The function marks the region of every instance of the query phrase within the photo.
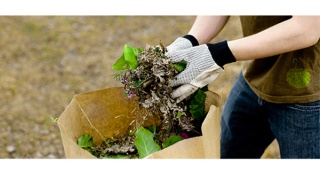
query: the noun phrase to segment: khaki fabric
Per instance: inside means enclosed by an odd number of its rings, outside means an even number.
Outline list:
[[[320,39],[315,45],[304,49],[294,51],[271,57],[244,62],[243,65],[242,70],[244,77],[253,91],[261,98],[269,102],[278,103],[306,103],[320,100]],[[255,34],[290,18],[289,16],[240,16],[244,36],[249,36]]]

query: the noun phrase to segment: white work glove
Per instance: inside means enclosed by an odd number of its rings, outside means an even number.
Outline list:
[[[194,46],[198,46],[199,44],[197,40],[194,36],[190,35],[185,35],[184,37],[180,37],[176,39],[173,43],[168,46],[167,47],[167,51],[170,52],[177,51],[190,48]]]
[[[172,62],[179,62],[183,60],[187,62],[187,65],[185,70],[175,77],[175,79],[170,82],[170,86],[175,87],[173,86],[183,85],[178,88],[172,92],[172,97],[177,99],[178,103],[198,90],[198,89],[203,87],[214,81],[217,77],[223,70],[222,66],[228,63],[235,61],[234,57],[227,45],[226,41],[215,44],[206,44],[178,51],[169,52],[165,55],[168,57],[172,57]],[[218,61],[223,65],[218,66],[217,62]],[[214,61],[215,57],[217,61]]]

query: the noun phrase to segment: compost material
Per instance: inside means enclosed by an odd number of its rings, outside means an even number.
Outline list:
[[[167,51],[165,47],[161,44],[155,47],[147,45],[145,49],[141,52],[138,52],[137,59],[140,65],[134,70],[129,69],[129,70],[125,76],[121,81],[124,85],[125,90],[127,94],[133,93],[138,97],[137,104],[138,108],[146,108],[141,112],[137,113],[136,117],[137,117],[138,126],[143,124],[147,117],[157,117],[161,119],[162,123],[160,134],[161,139],[165,139],[169,137],[170,133],[175,133],[178,129],[180,127],[182,131],[195,131],[192,121],[193,119],[188,111],[188,108],[185,102],[177,103],[175,99],[172,98],[171,94],[173,90],[169,83],[175,76],[182,71],[176,68],[180,64],[173,64],[170,58],[166,58],[165,54]],[[177,113],[181,114],[180,118]]]
[[[115,76],[124,86],[124,98],[136,98],[136,109],[140,111],[135,113],[135,120],[137,128],[144,126],[144,122],[150,118],[161,121],[161,125],[152,130],[154,140],[160,147],[170,136],[183,135],[187,135],[187,137],[192,137],[201,135],[201,125],[196,127],[193,123],[194,119],[189,111],[190,98],[187,99],[178,103],[172,96],[172,92],[174,89],[170,86],[170,82],[184,69],[183,64],[186,62],[172,63],[172,59],[166,57],[165,54],[167,51],[165,47],[161,44],[155,47],[147,45],[144,49],[135,48],[137,53],[136,57],[138,65],[134,70],[126,66]],[[120,139],[109,139],[96,147],[92,147],[91,150],[97,152],[98,157],[101,157],[100,153],[109,155],[122,154],[126,154],[131,157],[135,157],[139,155],[134,143],[137,134],[131,133],[127,134],[121,134]]]

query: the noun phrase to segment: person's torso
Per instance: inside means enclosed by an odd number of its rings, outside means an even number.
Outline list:
[[[267,101],[277,103],[305,103],[320,100],[320,39],[315,45],[307,48],[266,58],[248,61],[243,64],[242,71],[245,78],[249,85],[255,92],[258,96]],[[289,16],[240,16],[244,37],[255,34],[290,18]]]

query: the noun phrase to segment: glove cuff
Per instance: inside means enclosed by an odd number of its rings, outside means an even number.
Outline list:
[[[226,40],[221,42],[213,44],[207,43],[208,48],[212,56],[212,57],[217,64],[218,65],[221,67],[228,63],[235,62],[236,60],[229,47],[228,46],[227,42]]]
[[[199,44],[198,40],[192,35],[188,35],[190,34],[186,35],[182,38],[186,38],[187,39],[192,43],[193,47],[196,46],[200,45]]]

